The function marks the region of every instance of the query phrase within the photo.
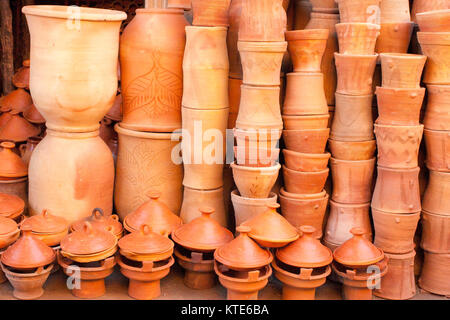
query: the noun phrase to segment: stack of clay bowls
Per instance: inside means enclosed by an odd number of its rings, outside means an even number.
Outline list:
[[[178,264],[185,270],[184,283],[187,287],[194,289],[208,289],[216,286],[216,276],[214,272],[214,253],[216,249],[230,242],[233,238],[233,234],[227,229],[223,227],[210,216],[214,213],[214,209],[206,207],[200,208],[201,216],[193,220],[187,224],[181,226],[172,232],[172,239],[177,245],[175,249],[175,254]]]
[[[429,183],[424,195],[422,206],[422,237],[421,246],[425,252],[423,269],[419,282],[421,288],[432,293],[446,296],[450,295],[450,271],[448,267],[450,260],[450,152],[450,71],[448,64],[450,57],[450,10],[440,10],[421,13],[415,15],[420,29],[418,36],[423,51],[428,57],[424,81],[427,85],[428,93],[428,102],[424,120],[424,133],[427,152],[426,164],[430,172]]]
[[[7,249],[9,245],[13,244],[20,236],[20,230],[17,223],[14,220],[0,216],[0,255]],[[6,280],[4,273],[0,269],[0,284],[5,282]]]
[[[376,92],[378,101],[379,115],[375,125],[375,132],[378,149],[378,175],[371,205],[375,231],[375,245],[383,250],[390,259],[388,273],[375,293],[378,296],[390,299],[408,299],[415,295],[414,266],[414,236],[420,216],[421,204],[419,185],[419,177],[418,156],[423,133],[423,125],[419,124],[420,112],[426,89],[419,87],[423,68],[427,58],[421,55],[394,53],[380,53],[382,72],[382,87],[378,87]]]

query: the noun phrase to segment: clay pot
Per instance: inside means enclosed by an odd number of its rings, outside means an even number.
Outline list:
[[[376,159],[374,158],[367,160],[354,161],[340,160],[331,157],[331,167],[333,186],[332,200],[344,204],[363,204],[371,201],[372,184],[375,164]]]
[[[233,131],[238,147],[244,147],[247,149],[255,148],[270,149],[277,148],[279,145],[279,140],[282,134],[282,130],[274,129],[266,129],[250,130],[234,129]]]
[[[293,29],[296,30],[301,30],[305,29],[305,27],[310,19],[310,17],[312,9],[312,5],[310,1],[306,0],[294,0],[294,24]]]
[[[227,43],[229,63],[229,74],[231,78],[236,79],[242,79],[243,75],[239,52],[237,48],[238,36],[240,20],[242,9],[242,0],[231,0],[231,1],[228,13],[229,26],[227,36]],[[231,106],[231,100],[230,102],[230,108]]]
[[[139,131],[170,132],[181,127],[181,102],[183,90],[183,78],[182,67],[185,44],[185,28],[188,24],[181,9],[136,9],[136,15],[125,29],[121,37],[120,49],[121,79],[123,102],[123,120],[120,125],[124,128]],[[168,26],[159,31],[159,25]]]
[[[450,293],[450,286],[448,280],[450,276],[450,272],[448,266],[450,262],[450,254],[437,254],[424,251],[424,261],[421,275],[418,281],[419,286],[423,289],[429,292],[440,295],[448,296]]]
[[[242,11],[239,28],[239,41],[268,41],[273,42],[285,40],[285,34],[287,23],[287,17],[286,12],[283,7],[283,0],[249,0],[242,3]]]
[[[199,252],[191,252],[184,250],[180,249],[180,250],[175,249],[174,253],[177,259],[178,264],[185,270],[184,283],[188,288],[200,290],[210,289],[216,285],[216,275],[214,271],[214,260],[209,258],[208,254],[204,254]]]
[[[111,231],[119,240],[123,234],[123,227],[119,220],[119,216],[115,214],[106,217],[103,212],[102,208],[96,208],[92,210],[92,215],[89,217],[81,220],[71,225],[71,231],[80,231],[84,227],[84,223],[87,221],[91,224],[93,228]]]
[[[240,166],[234,163],[230,164],[233,171],[233,177],[240,194],[244,197],[251,198],[267,198],[278,177],[278,174],[281,167],[279,163],[274,166],[270,167],[257,168],[251,167]]]
[[[305,200],[306,199],[317,199],[325,197],[327,195],[327,191],[326,190],[322,190],[320,193],[308,194],[301,194],[289,192],[286,191],[285,188],[281,187],[280,186],[279,193],[280,194],[288,198]]]
[[[425,115],[423,122],[426,129],[448,131],[450,131],[450,87],[443,85],[428,85],[427,88],[428,97],[427,100],[427,105]]]
[[[382,125],[419,125],[419,121],[421,109],[425,93],[425,88],[414,89],[404,88],[393,88],[377,87],[376,91],[378,106],[378,112],[379,116],[375,123]],[[429,111],[429,107],[428,105],[426,116]]]
[[[412,21],[417,22],[416,14],[424,12],[440,10],[450,9],[450,4],[445,0],[415,0],[413,3],[412,10],[411,15],[412,13]]]
[[[450,84],[450,73],[448,67],[445,67],[450,58],[450,33],[446,32],[418,32],[417,36],[424,55],[428,56],[428,60],[424,74],[423,82],[427,84]]]
[[[241,147],[234,147],[234,153],[236,160],[236,164],[240,165],[252,167],[265,167],[274,166],[279,159],[279,155],[280,149],[277,148],[275,149],[251,148]]]
[[[310,0],[311,3],[313,7],[313,11],[318,12],[323,12],[338,13],[338,8],[337,4],[335,0]]]
[[[375,154],[376,148],[376,140],[362,141],[340,141],[329,139],[328,141],[328,145],[333,158],[340,160],[358,161],[359,160],[368,160],[373,158]]]
[[[230,77],[229,80],[228,84],[229,100],[229,106],[230,108],[228,122],[228,128],[231,129],[235,128],[235,125],[240,107],[241,93],[242,80],[240,79],[235,79]],[[240,67],[240,62],[239,65]]]
[[[355,55],[335,53],[336,68],[338,76],[337,89],[337,93],[348,95],[368,95],[372,94],[372,81],[377,59],[377,54],[371,55]]]
[[[321,66],[323,55],[325,51],[329,33],[329,29],[308,29],[306,30],[299,30],[287,31],[285,36],[288,43],[288,49],[293,66],[293,72],[314,72],[321,73]]]
[[[41,131],[39,128],[33,125],[26,120],[20,116],[13,113],[11,117],[0,129],[0,141],[3,141],[24,142],[30,137],[39,135]]]
[[[378,175],[372,199],[372,209],[392,213],[404,214],[415,213],[421,211],[420,194],[418,174],[419,174],[420,168],[406,169],[391,169],[382,167],[378,167]]]
[[[425,129],[424,134],[427,152],[426,165],[428,169],[435,171],[450,172],[450,152],[447,150],[450,150],[450,133],[446,131],[441,131],[429,130]]]
[[[124,12],[103,9],[89,8],[80,8],[77,12],[77,28],[68,29],[67,24],[71,21],[74,11],[64,6],[26,6],[21,10],[26,16],[31,38],[31,61],[30,88],[34,103],[39,111],[47,121],[48,129],[70,132],[86,132],[98,129],[100,121],[112,106],[116,95],[118,82],[117,68],[119,48],[119,33],[121,24],[127,17]],[[77,61],[77,67],[73,68],[73,61]],[[59,78],[64,73],[64,82]],[[49,34],[48,29],[54,31]]]
[[[402,88],[419,89],[422,73],[427,57],[422,55],[394,53],[380,53],[380,57],[382,69],[382,86],[389,88]]]
[[[187,11],[191,10],[192,6],[191,5],[191,0],[168,0],[167,3],[167,7],[169,8],[182,9],[186,11]]]
[[[380,26],[380,34],[377,40],[375,51],[378,53],[384,53],[382,52],[390,53],[394,52],[399,53],[407,53],[408,51],[409,45],[413,31],[414,26],[414,22],[395,22],[391,23],[382,23]]]
[[[28,173],[27,165],[23,161],[14,151],[15,146],[16,145],[12,142],[5,141],[0,143],[0,178],[2,180],[10,180],[16,178],[27,177]]]
[[[12,81],[15,87],[29,90],[30,67],[30,60],[28,59],[23,61],[22,66],[14,75],[12,79]]]
[[[427,252],[444,254],[450,252],[450,218],[448,214],[442,215],[422,211],[422,237],[420,245]]]
[[[309,194],[320,193],[323,189],[329,173],[329,169],[327,167],[325,170],[316,172],[305,172],[292,170],[283,165],[283,176],[285,184],[286,191],[289,192],[299,194]]]
[[[29,93],[23,89],[20,88],[13,91],[7,95],[3,97],[0,101],[0,111],[5,112],[12,111],[13,114],[17,114],[22,112],[26,110],[33,102],[31,97]]]
[[[242,223],[255,216],[266,211],[268,204],[273,204],[277,203],[277,195],[271,192],[268,198],[249,198],[240,196],[238,190],[233,190],[231,194],[231,199],[233,204],[235,221],[235,226],[240,226]]]
[[[248,85],[271,86],[280,86],[280,73],[283,56],[287,48],[287,42],[259,42],[253,41],[249,42],[243,41],[238,41],[238,49],[240,54],[243,72],[243,83]]]
[[[411,18],[410,11],[410,5],[408,0],[381,0],[380,5],[380,23],[403,22],[409,22]]]
[[[27,166],[29,162],[32,154],[34,150],[39,143],[42,139],[41,137],[30,137],[27,141],[27,143],[19,146],[19,148],[21,155],[22,160]]]
[[[8,180],[0,180],[0,194],[6,194],[17,197],[20,204],[14,213],[14,215],[12,215],[12,219],[21,219],[22,213],[27,215],[28,211],[28,180],[25,176],[25,178],[14,179]],[[9,214],[8,213],[8,217],[11,217]]]
[[[450,32],[450,10],[449,9],[445,10],[440,10],[425,12],[420,13],[416,14],[416,19],[418,26],[419,24],[420,31],[425,32]]]
[[[219,27],[228,27],[228,12],[231,0],[214,0],[210,1],[198,0],[192,0],[193,22],[193,26]]]
[[[204,27],[186,26],[186,46],[183,61],[183,89],[182,106],[197,109],[221,109],[229,107],[228,94],[228,80],[229,64],[227,54],[227,42],[226,44],[227,31],[227,27]]]
[[[423,210],[430,213],[442,215],[446,215],[450,216],[450,212],[448,210],[450,207],[450,173],[441,172],[435,171],[430,171],[429,178],[429,182],[426,190],[422,200],[422,206]]]
[[[328,108],[324,90],[323,73],[306,73],[302,72],[298,73],[296,72],[287,74],[287,80],[286,95],[283,108],[283,115],[321,115],[328,114]]]
[[[284,149],[283,152],[286,167],[292,170],[306,172],[318,172],[326,170],[330,156],[330,153],[318,154],[302,153]]]
[[[324,114],[322,115],[306,115],[298,116],[282,115],[285,130],[293,130],[316,129],[324,129],[328,127],[330,116],[329,114]]]
[[[0,248],[3,250],[13,243],[18,239],[20,235],[20,231],[16,222],[12,219],[1,216],[0,217]],[[5,281],[1,281],[2,284]]]
[[[340,16],[341,21],[345,23],[351,22],[368,23],[379,24],[380,18],[380,0],[362,0],[357,2],[350,0],[335,0],[338,4]]]
[[[41,214],[27,218],[21,223],[21,230],[31,229],[33,236],[43,241],[46,245],[51,247],[55,246],[59,246],[60,242],[68,233],[69,229],[69,225],[66,219],[56,216],[52,215],[48,210],[44,210]]]
[[[317,129],[295,130],[283,130],[283,139],[285,143],[287,149],[297,152],[306,153],[323,153],[329,136],[330,129]]]
[[[29,122],[35,124],[44,124],[46,121],[42,116],[37,109],[34,104],[32,104],[24,111],[23,112],[23,117]]]
[[[368,23],[354,23],[342,23],[336,24],[336,30],[338,38],[339,46],[339,53],[344,54],[369,55],[373,55],[375,51],[376,40],[380,33],[380,26],[376,24]]]

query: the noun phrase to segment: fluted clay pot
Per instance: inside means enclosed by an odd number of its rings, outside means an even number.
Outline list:
[[[283,130],[283,139],[288,150],[304,153],[323,153],[329,136],[330,129],[316,129],[294,130]]]
[[[321,72],[321,68],[322,60],[326,47],[329,33],[329,29],[307,29],[305,30],[295,30],[286,32],[286,39],[288,42],[288,49],[293,66],[293,72]]]
[[[189,23],[185,20],[182,9],[137,9],[136,15],[123,32],[120,45],[121,82],[123,101],[123,119],[121,126],[128,129],[139,131],[170,132],[181,127],[181,102],[183,90],[183,81],[182,66],[185,44],[185,27]],[[159,25],[168,25],[160,31]]]
[[[380,53],[380,57],[382,69],[382,86],[390,88],[401,88],[420,89],[420,82],[427,57],[422,55],[395,53]]]
[[[292,170],[283,165],[283,174],[285,186],[286,191],[289,192],[299,194],[313,194],[322,192],[329,173],[329,169],[327,167],[325,170],[316,172],[305,172]]]
[[[220,26],[227,27],[228,25],[228,12],[231,0],[211,0],[207,1],[201,0],[192,0],[191,2],[193,14],[193,25],[196,26],[216,27]]]
[[[186,26],[186,43],[185,52],[183,60],[183,89],[182,106],[197,109],[221,109],[229,107],[228,94],[228,80],[229,64],[226,45],[227,27],[206,27]]]
[[[410,7],[409,0],[381,0],[380,5],[380,23],[391,22],[409,22],[411,18],[410,11]]]
[[[103,9],[89,8],[72,8],[64,6],[25,6],[22,11],[26,16],[31,38],[31,53],[30,88],[34,103],[39,111],[47,121],[47,128],[55,130],[61,130],[69,132],[86,132],[98,129],[100,121],[112,106],[116,95],[118,83],[117,67],[119,48],[119,34],[121,23],[128,16],[123,12]],[[74,15],[78,16],[75,24],[72,20]]]
[[[420,145],[422,140],[423,130],[423,125],[408,126],[386,125],[375,124],[375,133],[377,141],[378,153],[378,165],[390,168],[414,168],[418,166],[418,158]]]
[[[422,200],[422,206],[423,210],[430,213],[450,216],[449,207],[450,209],[450,172],[446,172],[430,171],[429,178],[429,182],[426,190]]]
[[[391,169],[382,167],[378,167],[378,174],[372,200],[372,209],[392,213],[404,214],[415,213],[421,211],[420,193],[418,176],[419,174],[420,168],[406,169]]]
[[[231,167],[233,170],[233,178],[241,196],[249,198],[267,198],[278,177],[279,171],[281,167],[279,163],[274,166],[270,167],[259,168],[240,166],[232,162]]]
[[[372,94],[372,81],[377,59],[377,55],[355,55],[335,53],[336,64],[336,68],[338,76],[337,88],[336,92],[341,94],[350,95],[368,95]]]
[[[450,296],[450,284],[448,280],[450,277],[450,271],[448,267],[450,263],[450,254],[437,254],[424,251],[424,261],[421,275],[418,281],[418,285],[423,289],[429,292],[440,295],[446,296]]]
[[[250,198],[244,197],[239,194],[238,190],[234,190],[231,194],[231,199],[233,204],[235,220],[235,225],[239,227],[242,223],[255,216],[266,211],[267,211],[267,205],[277,203],[277,195],[271,192],[268,198]]]
[[[373,55],[375,51],[376,40],[380,33],[380,26],[376,24],[370,23],[340,23],[336,25],[336,30],[338,38],[339,46],[339,53],[344,54]]]
[[[360,141],[341,141],[330,139],[328,141],[328,145],[333,158],[340,160],[358,161],[359,160],[368,160],[373,158],[375,154],[376,148],[376,140]]]
[[[425,251],[434,253],[438,253],[442,254],[450,252],[450,216],[447,214],[443,215],[422,211],[422,237],[420,245]]]
[[[420,31],[425,32],[450,32],[450,10],[448,9],[446,10],[437,10],[429,12],[425,12],[416,14],[416,19],[419,26]]]
[[[447,64],[450,58],[450,32],[418,32],[417,36],[424,55],[428,56],[428,60],[425,69],[423,82],[427,84],[450,84],[450,68],[448,68]]]
[[[231,78],[236,79],[242,79],[243,75],[242,72],[242,68],[239,51],[238,51],[237,47],[240,19],[242,11],[242,6],[243,0],[231,0],[231,1],[228,13],[229,26],[227,36],[227,42],[229,65],[229,74]]]
[[[370,202],[371,198],[372,185],[375,163],[375,158],[368,160],[355,161],[339,160],[331,157],[331,167],[333,186],[332,200],[340,203],[349,204],[361,204]]]
[[[450,132],[444,131],[429,130],[425,129],[424,134],[427,152],[426,166],[431,170],[435,171],[450,172]]]
[[[352,22],[368,23],[379,24],[380,18],[380,0],[362,0],[358,1],[348,0],[337,0],[340,16],[341,21],[345,23]]]
[[[292,170],[306,172],[318,172],[323,171],[327,168],[330,157],[330,153],[324,153],[316,154],[295,152],[295,151],[284,149],[283,152],[286,167]]]
[[[448,131],[450,131],[450,87],[443,85],[428,85],[427,88],[428,97],[427,100],[427,105],[425,115],[423,122],[426,129]]]
[[[391,23],[382,23],[380,26],[380,34],[377,40],[375,51],[378,53],[384,53],[382,52],[390,53],[394,52],[399,53],[407,53],[412,34],[413,33],[414,23],[412,22],[393,22]]]
[[[414,0],[411,11],[412,19],[415,23],[416,21],[417,23],[416,14],[424,12],[439,10],[441,10],[450,9],[450,2],[449,4],[447,0]]]
[[[253,148],[273,149],[279,147],[279,140],[283,130],[273,129],[268,130],[266,129],[250,130],[234,129],[234,134],[238,147],[245,147],[246,149]]]
[[[316,129],[325,129],[328,127],[330,116],[329,114],[324,114],[320,115],[302,115],[298,116],[288,115],[282,115],[285,130],[293,130]]]
[[[141,205],[148,200],[147,193],[154,190],[161,192],[161,201],[168,205],[171,210],[176,213],[180,211],[182,196],[182,188],[183,168],[180,162],[175,164],[172,160],[172,150],[178,146],[179,140],[171,141],[172,135],[167,133],[138,132],[122,128],[118,123],[115,128],[119,136],[119,147],[117,161],[117,172],[115,184],[115,205],[118,213],[122,219]],[[167,159],[162,162],[161,159]]]

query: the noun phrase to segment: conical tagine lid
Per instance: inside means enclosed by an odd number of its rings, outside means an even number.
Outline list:
[[[288,265],[297,267],[308,268],[317,268],[329,265],[333,260],[333,256],[331,250],[320,243],[313,235],[316,230],[313,226],[301,226],[300,231],[302,235],[297,240],[285,247],[277,250],[276,257],[282,262]]]
[[[121,234],[123,230],[123,227],[119,220],[119,217],[116,215],[105,216],[102,209],[96,207],[93,211],[91,216],[85,219],[75,222],[72,226],[72,230],[76,231],[80,231],[83,229],[85,221],[88,221],[94,228],[108,231],[110,230],[116,235]]]
[[[15,149],[15,144],[11,142],[2,142],[0,145],[0,178],[14,178],[25,177],[28,173],[28,169],[26,165],[23,161],[17,154],[13,152],[14,147]]]
[[[12,114],[10,112],[6,112],[0,115],[0,129],[12,118]]]
[[[175,244],[168,238],[162,235],[152,232],[151,228],[147,225],[143,225],[139,231],[133,232],[125,236],[119,240],[118,244],[120,249],[124,251],[141,255],[147,255],[163,253],[172,250]]]
[[[360,228],[354,228],[349,231],[353,234],[353,237],[345,242],[340,246],[334,250],[333,256],[335,261],[343,265],[348,266],[365,266],[369,265],[374,264],[380,261],[384,258],[384,254],[382,250],[378,248],[364,237],[365,231]]]
[[[7,217],[14,216],[23,212],[25,205],[24,201],[19,197],[18,196],[2,193],[0,193],[0,216]]]
[[[19,88],[19,89],[13,91],[4,97],[0,102],[0,110],[4,112],[7,111],[13,111],[13,113],[17,114],[24,111],[29,106],[33,103],[30,94],[23,89]]]
[[[42,124],[46,122],[46,121],[37,109],[34,104],[31,104],[23,113],[23,117],[28,121],[35,124]]]
[[[269,250],[261,248],[261,247],[247,235],[251,231],[250,227],[241,225],[236,229],[241,234],[236,238],[223,246],[220,247],[215,251],[214,256],[215,260],[231,268],[242,269],[256,269],[267,265],[271,263],[273,259],[273,257]]]
[[[23,63],[23,67],[18,70],[14,75],[12,79],[12,81],[15,87],[29,89],[30,68],[30,60],[24,60]]]
[[[231,241],[234,237],[232,233],[227,229],[223,227],[210,216],[216,211],[214,209],[205,207],[200,209],[202,215],[189,223],[181,226],[171,233],[173,241],[182,246],[191,250],[206,251],[213,251]]]
[[[30,137],[38,135],[40,133],[40,129],[34,126],[22,117],[18,115],[14,114],[11,118],[0,130],[0,140],[5,140],[17,142],[24,142]]]
[[[0,235],[6,235],[14,232],[18,230],[18,226],[16,222],[12,219],[3,217],[0,216]]]
[[[67,220],[61,217],[52,215],[48,210],[44,209],[41,214],[30,217],[24,220],[21,225],[21,229],[28,228],[26,229],[31,229],[34,233],[53,234],[64,232],[68,229],[68,224]]]
[[[37,268],[51,264],[55,259],[55,253],[53,249],[48,246],[42,241],[34,236],[30,228],[24,228],[22,231],[22,236],[4,252],[1,257],[1,262],[5,265],[17,269],[22,269]]]

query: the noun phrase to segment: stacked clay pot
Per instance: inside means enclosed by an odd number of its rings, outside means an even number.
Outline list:
[[[285,162],[283,168],[284,188],[280,190],[280,199],[283,216],[293,225],[298,228],[302,225],[312,225],[316,230],[314,236],[321,239],[324,217],[328,202],[328,195],[324,189],[329,173],[328,163],[330,156],[325,150],[330,131],[328,127],[329,119],[328,107],[324,89],[324,75],[321,71],[322,58],[326,48],[329,31],[325,29],[305,29],[285,32],[288,43],[288,48],[293,64],[294,72],[287,74],[287,87],[283,110],[284,131],[283,136],[285,147],[283,154]]]
[[[450,54],[450,7],[446,10],[439,10],[420,13],[416,13],[416,20],[419,26],[418,38],[423,51],[428,57],[425,73],[424,82],[427,86],[428,98],[424,121],[424,134],[427,152],[426,165],[430,171],[429,182],[423,198],[422,209],[422,232],[421,247],[424,251],[424,262],[422,272],[419,281],[419,286],[423,289],[432,293],[446,296],[450,296],[450,276],[449,267],[444,267],[450,263],[450,204],[449,200],[450,172],[450,123],[450,72],[448,66]]]
[[[394,53],[380,53],[382,72],[382,86],[376,89],[379,115],[374,128],[377,141],[378,151],[378,175],[371,205],[375,231],[375,245],[382,249],[390,257],[388,273],[381,282],[381,286],[375,291],[375,295],[388,299],[409,299],[415,295],[414,266],[415,247],[414,238],[418,222],[420,218],[421,202],[419,186],[419,175],[418,156],[423,133],[423,127],[420,123],[420,112],[426,89],[419,86],[423,68],[427,58],[421,55]]]

